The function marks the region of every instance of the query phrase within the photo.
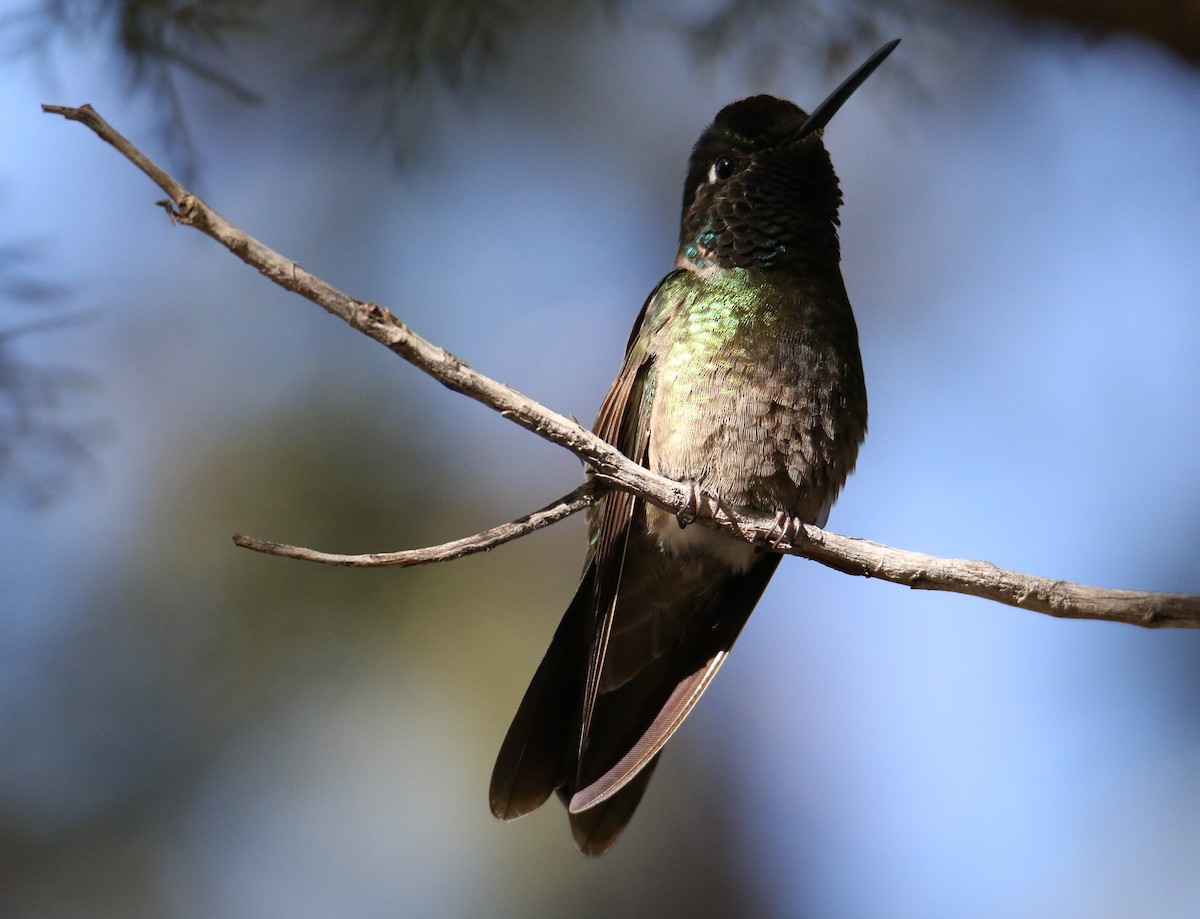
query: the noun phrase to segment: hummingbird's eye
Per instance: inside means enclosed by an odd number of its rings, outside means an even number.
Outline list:
[[[719,157],[712,165],[709,172],[708,179],[709,184],[724,180],[730,177],[734,171],[734,164],[728,157]]]

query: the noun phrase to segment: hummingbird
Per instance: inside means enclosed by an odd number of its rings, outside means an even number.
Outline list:
[[[895,47],[899,40],[884,45],[810,114],[788,101],[760,94],[723,107],[692,149],[684,189],[679,245],[673,269],[649,295],[633,327],[622,366],[598,412],[594,433],[654,472],[689,485],[692,497],[685,514],[676,515],[615,489],[601,495],[589,513],[590,548],[581,582],[522,701],[500,749],[490,784],[490,809],[502,821],[524,816],[556,792],[566,805],[575,843],[586,856],[603,854],[623,832],[642,797],[664,746],[709,687],[782,557],[724,531],[692,525],[703,502],[776,516],[781,533],[793,532],[797,521],[822,526],[855,461],[867,428],[867,400],[856,325],[840,270],[839,222],[840,186],[822,139],[824,126]]]

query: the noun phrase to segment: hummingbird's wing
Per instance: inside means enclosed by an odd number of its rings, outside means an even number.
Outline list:
[[[747,572],[727,575],[723,583],[705,599],[694,603],[692,621],[671,652],[650,661],[639,674],[615,690],[600,695],[590,727],[589,745],[576,777],[575,792],[567,806],[573,819],[612,804],[637,784],[711,683],[757,603],[782,557],[777,553],[765,553]]]
[[[632,522],[641,503],[626,491],[612,490],[602,496],[594,526],[591,567],[596,572],[592,586],[595,630],[589,654],[581,717],[580,752],[587,737],[602,674],[628,548]],[[632,336],[625,363],[600,408],[594,430],[598,436],[638,463],[645,464],[649,438],[648,418],[653,391],[652,359],[648,349],[634,347],[636,340]],[[658,291],[643,306],[643,317]]]
[[[596,683],[590,674],[600,672],[623,556],[635,502],[624,492],[612,491],[601,497],[593,518],[592,545],[582,580],[525,694],[499,751],[490,783],[489,796],[492,813],[501,820],[515,819],[536,809],[557,789],[573,782],[583,730],[586,686],[594,703]],[[643,318],[655,294],[647,298],[629,341],[623,367],[602,404],[595,428],[598,435],[619,448],[635,449],[646,434],[626,425],[627,408],[632,400],[643,400],[644,362],[634,354]],[[607,822],[598,812],[587,819],[588,826],[575,828],[576,834],[604,836]],[[631,792],[623,797],[631,812],[637,801]],[[607,596],[608,616],[599,614]],[[616,814],[617,802],[609,810]]]
[[[624,492],[612,492],[601,498],[597,511],[592,550],[583,577],[524,696],[501,747],[493,772],[489,792],[491,810],[498,819],[511,820],[537,809],[555,789],[571,783],[595,702],[598,680],[593,678],[602,668],[634,505],[632,498]]]
[[[591,732],[621,583],[635,519],[642,503],[626,492],[614,490],[603,495],[594,525],[592,556],[587,570],[593,575],[590,587],[590,621],[593,625],[580,710],[573,747],[575,773],[558,790],[567,805],[579,779],[585,750],[592,741]],[[636,347],[643,319],[658,290],[648,299],[631,336],[624,365],[602,405],[594,429],[596,434],[639,463],[645,464],[647,450],[649,405],[653,395],[652,361],[648,349]],[[652,761],[603,804],[583,813],[568,814],[574,840],[581,852],[592,857],[603,853],[616,841],[633,815],[654,770]],[[583,584],[576,598],[585,595]]]
[[[579,711],[585,672],[580,664],[587,656],[591,634],[594,565],[589,564],[574,598],[563,616],[550,645],[527,690],[502,744],[494,767],[489,790],[490,807],[494,816],[502,820],[512,820],[535,810],[559,787],[570,780],[575,768]]]

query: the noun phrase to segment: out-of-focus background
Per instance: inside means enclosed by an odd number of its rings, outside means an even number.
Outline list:
[[[843,533],[1105,586],[1200,593],[1200,256],[1200,44],[1193,3],[711,2],[301,2],[8,0],[0,4],[0,830],[0,913],[6,916],[340,917],[451,916],[1193,917],[1200,895],[1200,642],[1194,634],[1060,621],[967,598],[913,592],[786,560],[716,685],[669,749],[628,834],[600,861],[578,857],[557,802],[510,826],[491,819],[485,793],[494,753],[577,579],[584,548],[579,519],[472,560],[410,571],[347,571],[248,554],[229,542],[234,530],[344,552],[438,543],[541,506],[582,480],[576,460],[435,384],[307,303],[281,292],[198,233],[169,225],[152,184],[82,127],[40,113],[38,103],[90,104],[234,222],[350,293],[385,304],[424,335],[556,409],[591,421],[641,302],[672,261],[684,164],[692,143],[722,104],[764,90],[811,107],[883,40],[905,41],[825,132],[843,187],[844,274],[859,321],[873,415],[867,443],[830,526]]]

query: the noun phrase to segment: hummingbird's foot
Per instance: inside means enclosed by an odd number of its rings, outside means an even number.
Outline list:
[[[766,546],[773,551],[779,549],[782,544],[794,545],[796,538],[800,535],[802,522],[799,518],[781,510],[777,515],[764,541]]]

